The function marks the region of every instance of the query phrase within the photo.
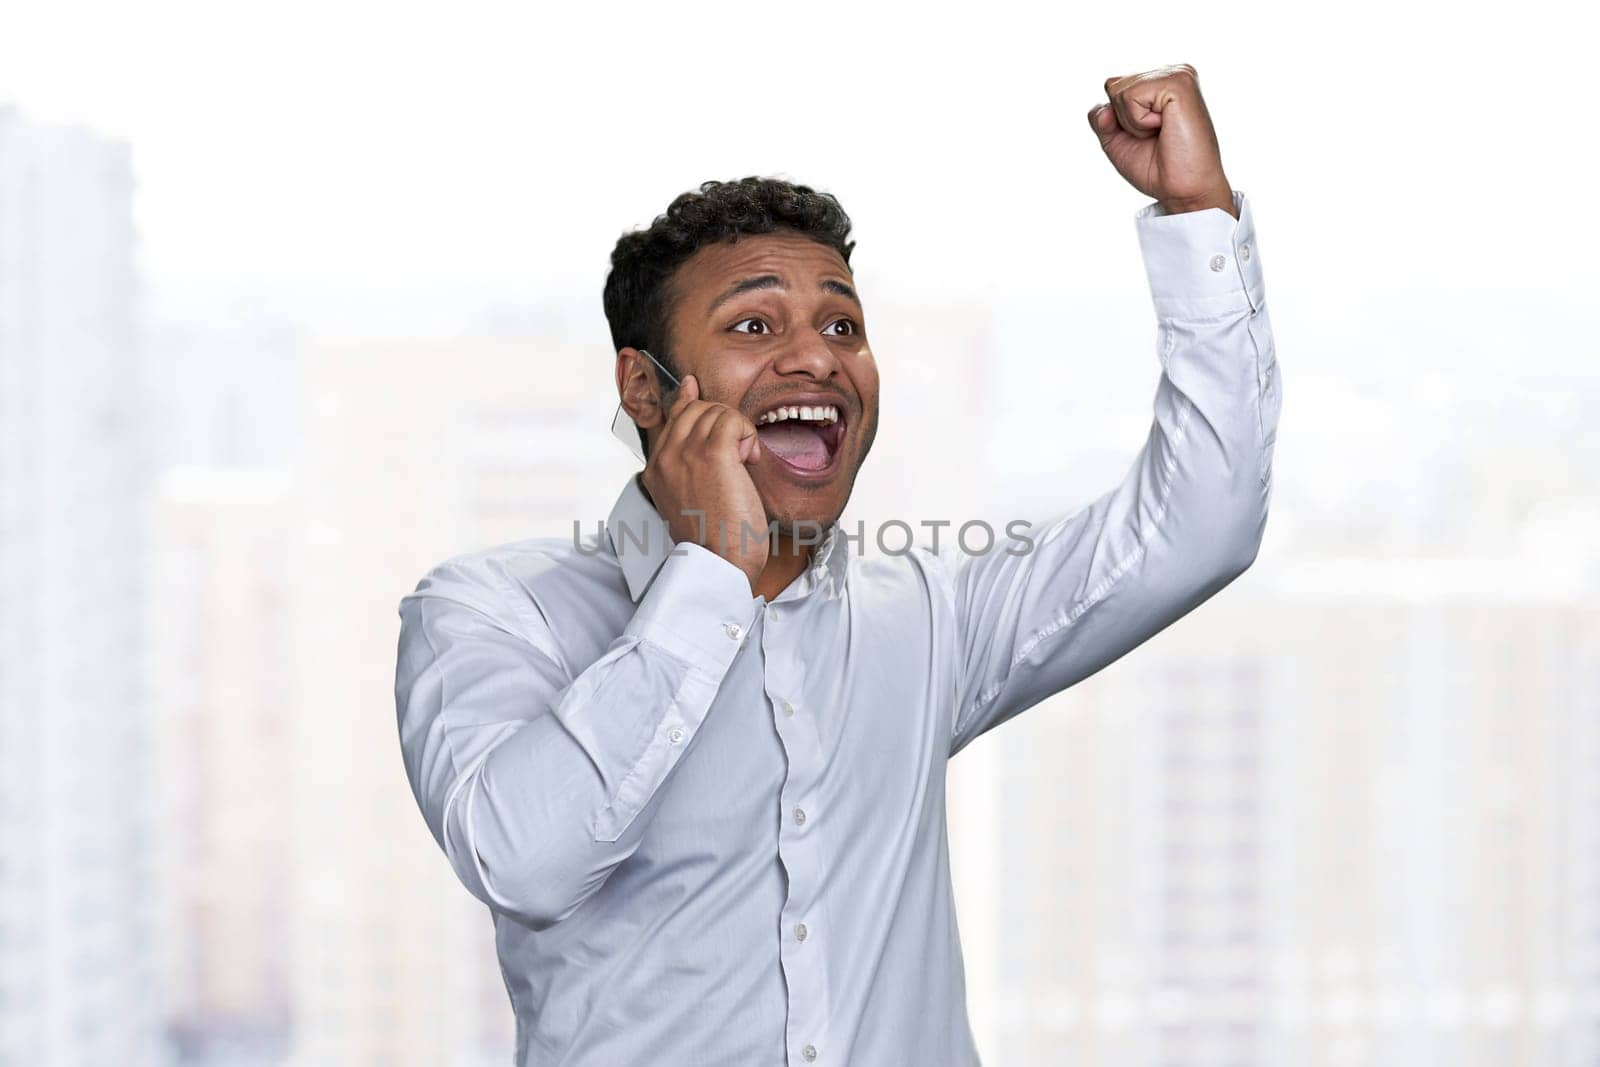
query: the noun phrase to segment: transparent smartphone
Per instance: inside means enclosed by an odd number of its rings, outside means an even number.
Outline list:
[[[646,462],[637,425],[619,401],[611,426],[612,433],[640,463]],[[638,350],[648,357],[669,384],[668,389],[676,389],[679,385],[678,379],[655,357],[647,350]]]

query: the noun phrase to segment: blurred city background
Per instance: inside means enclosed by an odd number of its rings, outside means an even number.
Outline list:
[[[1046,15],[1020,8],[571,8],[19,4],[0,5],[0,1057],[3,1065],[497,1065],[511,1062],[512,1019],[485,910],[456,882],[410,797],[397,748],[392,689],[398,601],[436,561],[493,544],[593,527],[635,466],[606,430],[616,399],[600,290],[613,241],[703,179],[774,173],[836,192],[857,223],[855,267],[883,380],[882,432],[846,515],[868,520],[1040,517],[1081,507],[1120,479],[1144,438],[1160,365],[1132,216],[1146,202],[1107,165],[1084,118],[1108,77],[1181,61],[1197,66],[1232,180],[1252,201],[1286,393],[1267,534],[1257,565],[1205,606],[1111,667],[988,735],[951,762],[950,815],[971,1016],[986,1063],[997,1065],[1600,1065],[1600,356],[1583,39],[1535,3],[1480,22],[1344,4],[1336,22],[1253,3]]]

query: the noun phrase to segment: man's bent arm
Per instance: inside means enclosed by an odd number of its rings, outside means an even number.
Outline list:
[[[395,691],[401,746],[408,778],[427,823],[460,880],[483,902],[539,929],[566,918],[598,890],[612,871],[637,848],[655,807],[651,802],[694,739],[756,611],[748,580],[740,570],[698,545],[684,543],[666,560],[627,626],[601,657],[570,679],[547,624],[534,611],[511,611],[512,584],[486,563],[451,561],[428,572],[415,591],[402,599]]]
[[[1250,206],[1235,190],[1238,219],[1219,208],[1170,214],[1154,203],[1137,213],[1136,224],[1158,321],[1160,375],[1150,436],[1120,485],[1079,512],[1027,531],[1035,543],[1028,554],[1008,555],[1005,542],[980,557],[941,552],[956,609],[961,670],[950,753],[992,727],[1098,671],[1187,613],[1242,573],[1254,561],[1265,526],[1280,396],[1275,354]]]

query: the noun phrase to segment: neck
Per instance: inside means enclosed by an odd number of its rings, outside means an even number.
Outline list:
[[[779,533],[772,543],[767,562],[754,586],[754,593],[771,602],[797,577],[809,566],[815,551],[815,546],[809,544],[797,547],[792,536]]]

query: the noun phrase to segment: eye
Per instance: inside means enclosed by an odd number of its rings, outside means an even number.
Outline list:
[[[857,332],[857,327],[853,320],[846,318],[841,318],[829,324],[824,331],[833,329],[834,327],[843,326],[847,328],[843,332],[832,334],[835,336],[854,336]]]
[[[764,334],[768,332],[766,325],[763,320],[755,317],[751,317],[739,321],[729,328],[733,332],[738,332],[756,335]],[[740,328],[748,323],[760,329],[744,330]]]

